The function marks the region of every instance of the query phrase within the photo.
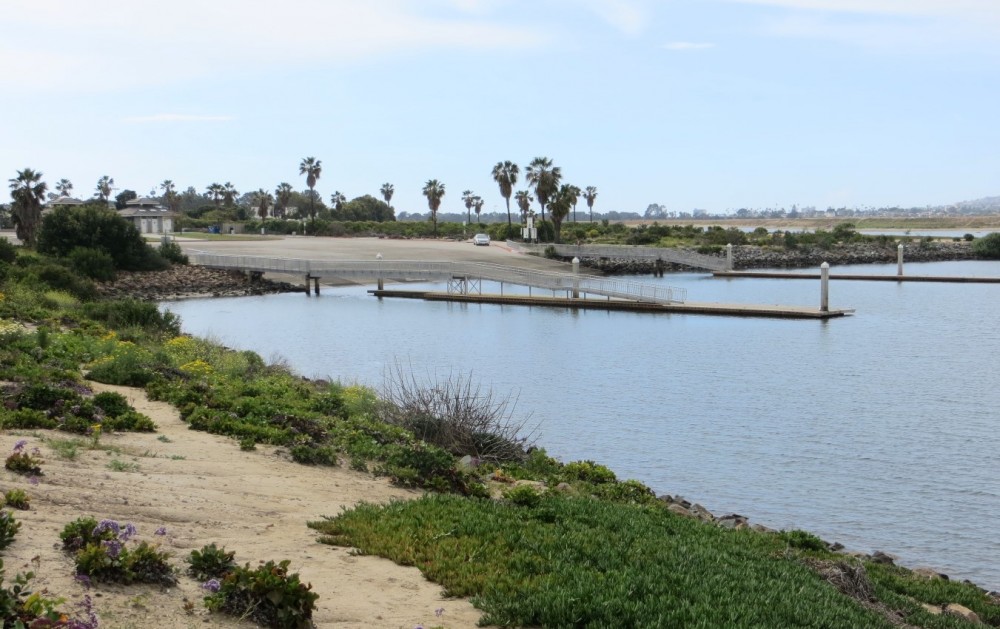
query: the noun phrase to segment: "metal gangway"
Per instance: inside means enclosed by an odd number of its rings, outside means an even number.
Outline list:
[[[679,249],[641,246],[613,245],[532,244],[508,241],[506,245],[512,249],[526,253],[543,255],[547,249],[552,248],[557,256],[565,258],[576,257],[581,258],[600,258],[634,260],[657,260],[712,271],[723,271],[732,270],[731,262],[726,258],[720,258]]]
[[[563,273],[527,269],[498,264],[465,262],[406,260],[319,260],[214,254],[203,252],[188,252],[190,264],[215,268],[233,269],[256,273],[276,273],[304,276],[307,281],[334,278],[362,281],[379,281],[386,280],[411,281],[415,280],[448,282],[449,293],[467,294],[481,291],[481,281],[489,281],[532,287],[570,294],[598,295],[609,298],[661,304],[685,303],[687,289],[673,287],[645,284],[629,280],[574,273]]]

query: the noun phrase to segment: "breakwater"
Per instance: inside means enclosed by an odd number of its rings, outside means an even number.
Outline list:
[[[787,268],[802,268],[815,267],[827,261],[831,266],[895,263],[897,258],[897,247],[895,243],[884,245],[880,243],[849,243],[826,248],[813,246],[790,249],[777,249],[752,245],[733,246],[734,269]],[[977,259],[969,242],[922,242],[906,245],[904,251],[905,262],[933,262],[970,260]],[[581,257],[581,265],[612,275],[627,274],[653,274],[658,270],[657,260],[637,260],[591,257]],[[667,272],[687,270],[684,266],[660,262],[659,267]],[[712,254],[721,259],[725,259],[725,250]],[[688,250],[704,253],[693,248]]]

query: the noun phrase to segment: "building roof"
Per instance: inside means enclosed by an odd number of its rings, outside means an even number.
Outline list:
[[[155,207],[128,207],[118,211],[119,215],[125,218],[142,217],[161,217],[170,218],[178,216],[178,214],[169,210],[170,209],[160,206]]]
[[[72,206],[83,205],[85,201],[64,195],[65,196],[60,196],[51,200],[47,203],[47,207],[66,206]]]

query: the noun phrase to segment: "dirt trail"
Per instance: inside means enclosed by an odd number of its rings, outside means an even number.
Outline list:
[[[58,534],[67,523],[82,515],[133,522],[141,539],[159,541],[173,552],[172,564],[183,569],[189,552],[213,542],[235,552],[238,563],[290,559],[290,567],[320,595],[314,620],[317,627],[354,628],[474,627],[481,614],[465,599],[442,599],[441,587],[425,580],[417,569],[398,566],[384,559],[352,555],[351,550],[319,544],[305,522],[336,513],[360,501],[378,502],[414,498],[420,494],[390,486],[386,481],[342,468],[309,467],[294,463],[273,447],[261,446],[250,452],[241,451],[234,440],[188,429],[171,405],[149,400],[142,390],[91,383],[96,392],[111,390],[124,394],[137,410],[151,417],[158,426],[158,433],[101,435],[101,446],[113,446],[118,452],[80,447],[74,460],[60,457],[46,439],[67,440],[73,435],[51,431],[19,431],[0,434],[0,446],[8,453],[18,438],[28,439],[28,448],[39,447],[45,462],[39,484],[32,487],[24,477],[3,470],[1,489],[22,488],[30,495],[31,511],[14,511],[22,526],[14,543],[2,553],[8,585],[15,573],[33,570],[38,576],[32,582],[36,591],[44,588],[73,602],[90,592],[104,628],[166,628],[254,626],[204,610],[200,585],[185,575],[177,587],[97,585],[88,590],[74,580],[72,560],[60,550]],[[155,538],[154,530],[165,525],[168,535]],[[185,601],[195,602],[193,615],[184,610]]]

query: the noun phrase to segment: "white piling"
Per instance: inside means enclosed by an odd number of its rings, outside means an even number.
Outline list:
[[[574,278],[573,283],[573,287],[572,296],[575,300],[579,298],[579,279]],[[580,260],[578,257],[574,257],[572,261],[572,267],[574,275],[578,275],[580,270]]]
[[[726,246],[726,252],[727,270],[732,271],[734,267],[733,260],[733,245],[729,242]]]
[[[897,248],[897,275],[901,277],[903,273],[904,245],[900,243]]]
[[[821,266],[821,295],[820,310],[823,312],[829,312],[829,271],[830,265],[825,261]]]

